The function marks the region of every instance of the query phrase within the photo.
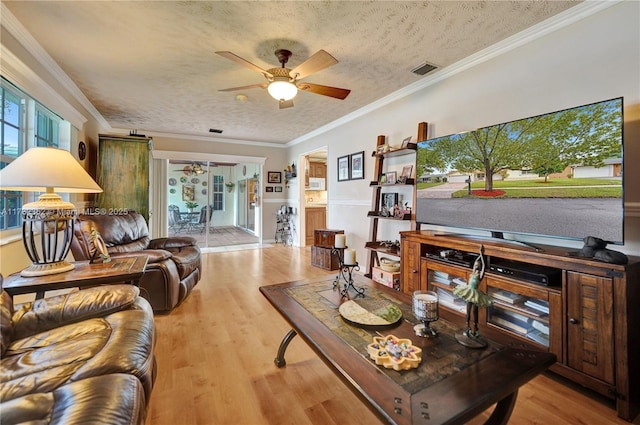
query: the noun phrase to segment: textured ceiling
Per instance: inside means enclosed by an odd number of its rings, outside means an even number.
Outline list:
[[[575,5],[578,1],[395,1],[383,2],[289,1],[285,2],[203,1],[182,2],[162,1],[133,2],[123,1],[2,1],[72,80],[113,128],[201,136],[214,138],[286,143],[423,78],[409,71],[426,62],[444,68]],[[265,69],[280,65],[273,53],[278,48],[290,49],[294,54],[287,65],[291,69],[322,48],[331,53],[340,63],[307,77],[303,81],[351,89],[351,93],[344,101],[301,91],[294,100],[294,108],[280,110],[276,101],[260,88],[236,92],[220,92],[221,89],[265,82],[262,75],[215,54],[218,50],[228,50]],[[209,128],[223,129],[222,135],[210,135]],[[236,100],[236,94],[245,94],[248,100],[241,102]]]

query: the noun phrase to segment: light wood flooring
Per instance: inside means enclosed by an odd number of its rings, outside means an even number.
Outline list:
[[[289,329],[286,322],[270,305],[258,290],[260,286],[302,279],[331,276],[336,273],[310,266],[310,249],[275,245],[270,248],[203,254],[203,278],[186,301],[169,315],[156,316],[158,376],[153,392],[146,423],[156,425],[226,424],[231,425],[340,424],[374,425],[383,423],[317,356],[298,336],[293,340],[286,353],[287,367],[280,369],[276,368],[273,361],[282,338]],[[619,418],[611,407],[587,392],[561,384],[553,374],[544,374],[521,388],[510,424],[524,425],[629,424]],[[472,424],[484,422],[480,418]]]
[[[173,231],[169,231],[168,237],[177,236],[189,236],[195,238],[199,247],[204,248],[221,247],[242,245],[251,244],[257,244],[259,240],[257,236],[237,226],[211,226],[207,239],[207,233],[196,230],[191,231],[187,229],[182,230],[178,232]]]

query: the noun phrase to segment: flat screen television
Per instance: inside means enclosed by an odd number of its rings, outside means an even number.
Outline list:
[[[623,159],[623,98],[616,98],[572,108],[419,142],[417,153],[417,201],[415,209],[417,223],[439,226],[489,231],[493,237],[503,237],[503,233],[581,240],[587,236],[594,236],[614,244],[624,244]]]

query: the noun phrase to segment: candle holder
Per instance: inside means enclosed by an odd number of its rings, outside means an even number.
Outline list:
[[[347,248],[346,246],[339,248],[333,247],[331,251],[331,255],[337,255],[339,266],[338,273],[333,284],[333,289],[336,290],[340,288],[340,279],[344,280],[343,288],[341,289],[340,293],[342,297],[349,298],[349,289],[353,289],[356,293],[356,297],[360,296],[364,297],[365,288],[355,286],[352,274],[354,270],[359,271],[360,269],[358,263],[352,264],[345,264],[343,251]]]
[[[438,303],[438,294],[433,291],[414,291],[412,298],[412,311],[415,317],[423,323],[413,326],[417,336],[429,338],[438,337],[438,331],[430,327],[430,323],[439,320]]]

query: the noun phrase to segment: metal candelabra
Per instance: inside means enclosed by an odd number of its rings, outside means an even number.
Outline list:
[[[341,289],[340,293],[342,297],[349,298],[349,289],[353,289],[356,293],[356,297],[360,296],[364,297],[365,288],[355,286],[352,274],[354,270],[359,271],[360,269],[358,263],[352,264],[344,264],[344,251],[346,247],[340,248],[333,247],[331,251],[331,256],[336,255],[338,259],[339,267],[338,273],[333,284],[333,289],[336,290],[340,288],[340,279],[344,280],[343,288]]]

